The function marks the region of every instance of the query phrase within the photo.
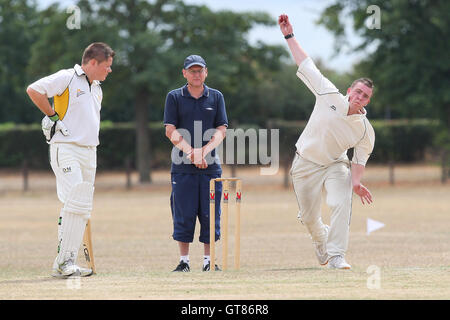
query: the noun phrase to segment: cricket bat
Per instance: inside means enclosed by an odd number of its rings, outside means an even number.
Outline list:
[[[83,241],[83,250],[87,264],[90,269],[92,269],[94,275],[96,273],[92,245],[91,225],[91,221],[89,220],[88,220],[84,234]]]

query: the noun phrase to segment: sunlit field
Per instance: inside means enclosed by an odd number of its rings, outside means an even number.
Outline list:
[[[191,299],[450,299],[450,196],[450,185],[439,184],[439,167],[412,166],[396,168],[396,185],[389,185],[389,171],[383,167],[368,167],[365,182],[373,193],[374,201],[373,205],[362,205],[358,198],[354,197],[349,246],[346,259],[352,266],[351,271],[331,270],[318,264],[306,229],[297,219],[298,208],[292,188],[283,188],[283,172],[275,176],[259,176],[259,169],[238,169],[236,175],[243,179],[243,199],[241,209],[241,270],[233,270],[234,246],[234,201],[230,202],[229,270],[220,272],[202,272],[202,246],[198,241],[198,229],[190,251],[191,273],[172,273],[179,260],[177,243],[171,238],[172,224],[169,202],[170,191],[169,172],[159,171],[153,173],[153,184],[138,187],[135,173],[131,176],[132,188],[127,190],[125,173],[98,172],[92,217],[92,235],[97,274],[87,278],[55,279],[50,276],[52,262],[56,256],[57,234],[57,220],[60,207],[55,191],[55,182],[51,172],[29,173],[29,191],[24,192],[21,174],[4,172],[0,175],[0,299]],[[366,223],[368,218],[385,223],[384,227],[367,235]],[[222,265],[221,242],[217,243],[217,263]],[[329,222],[329,211],[324,205],[323,212],[325,222]],[[79,263],[85,266],[84,257],[80,252]],[[231,176],[228,167],[222,176]]]

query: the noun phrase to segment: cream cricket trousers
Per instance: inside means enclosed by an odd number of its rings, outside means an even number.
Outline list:
[[[298,217],[302,223],[306,226],[311,236],[313,241],[324,241],[326,238],[326,231],[321,214],[322,194],[324,190],[326,197],[326,203],[331,210],[330,225],[327,242],[327,250],[330,257],[338,255],[345,256],[348,245],[349,231],[351,216],[352,197],[351,176],[350,165],[348,161],[344,162],[338,162],[325,166],[319,165],[303,158],[296,153],[290,172],[300,211]]]
[[[90,210],[92,206],[93,186],[95,180],[96,166],[96,147],[84,147],[69,143],[55,143],[50,145],[49,154],[51,166],[56,177],[57,193],[59,199],[64,205],[60,212],[58,223],[58,254],[53,266],[55,268],[69,257],[76,261],[87,221],[90,217]],[[83,190],[80,199],[80,186],[87,182],[90,187],[88,191]],[[89,198],[89,203],[85,203],[85,198]],[[76,204],[76,210],[74,211],[74,204]]]
[[[94,184],[97,164],[96,161],[96,147],[85,147],[70,143],[54,143],[50,145],[50,163],[53,171],[56,177],[57,193],[59,200],[64,204],[68,194],[73,187],[79,183],[84,182],[89,182]]]

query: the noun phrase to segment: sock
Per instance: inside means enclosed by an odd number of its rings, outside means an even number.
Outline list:
[[[209,264],[210,262],[210,256],[208,255],[204,255],[203,267],[204,266],[205,266]]]
[[[186,256],[181,256],[180,259],[180,261],[182,261],[188,264],[189,264],[189,255],[184,255]]]

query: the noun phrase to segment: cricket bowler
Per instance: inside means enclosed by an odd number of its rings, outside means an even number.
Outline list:
[[[320,72],[312,60],[302,48],[294,35],[292,26],[287,15],[282,13],[278,20],[279,27],[298,66],[297,75],[316,97],[315,105],[307,124],[296,144],[296,152],[290,172],[300,211],[298,217],[311,236],[319,263],[333,269],[351,269],[345,258],[348,244],[352,207],[352,191],[359,196],[363,204],[372,202],[372,194],[361,182],[365,167],[374,146],[375,136],[373,128],[367,118],[366,106],[370,101],[374,87],[372,80],[365,78],[356,79],[348,89],[345,96]],[[326,196],[326,203],[331,209],[330,226],[324,224],[321,215],[321,203],[323,190]],[[346,151],[354,147],[353,157],[350,163]]]

